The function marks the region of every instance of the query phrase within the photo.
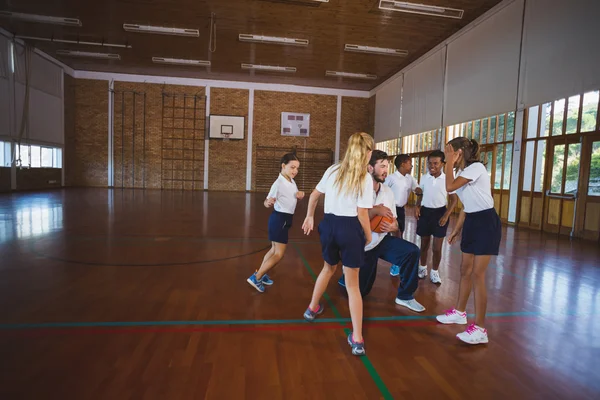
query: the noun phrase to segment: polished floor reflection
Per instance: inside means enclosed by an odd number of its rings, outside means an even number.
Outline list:
[[[92,189],[71,189],[62,191],[0,195],[0,399],[60,398],[65,399],[201,399],[377,399],[382,398],[589,399],[600,398],[599,361],[600,321],[600,250],[597,244],[522,229],[504,228],[501,255],[494,259],[488,271],[488,329],[491,342],[486,346],[467,347],[454,337],[461,327],[436,325],[432,317],[453,305],[458,289],[460,248],[444,245],[440,287],[422,279],[415,297],[428,309],[422,314],[412,313],[393,303],[398,280],[389,275],[389,264],[381,262],[375,287],[364,303],[367,359],[352,357],[344,338],[349,316],[347,300],[332,281],[328,289],[329,298],[323,317],[312,325],[301,320],[322,262],[317,232],[305,237],[300,230],[307,202],[299,204],[287,252],[280,266],[270,275],[276,283],[261,295],[244,281],[258,267],[268,246],[266,227],[269,213],[262,205],[263,195],[236,193],[195,193]],[[417,243],[414,220],[409,216],[407,238]]]

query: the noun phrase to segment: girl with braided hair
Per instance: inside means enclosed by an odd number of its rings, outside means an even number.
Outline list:
[[[479,160],[479,144],[475,140],[461,137],[450,140],[445,149],[447,163],[445,168],[447,192],[457,194],[464,206],[448,240],[451,245],[462,234],[461,242],[462,260],[458,299],[456,307],[437,317],[438,322],[445,324],[467,324],[466,308],[470,293],[473,287],[475,303],[475,323],[468,326],[466,331],[458,334],[457,338],[469,344],[488,343],[488,336],[484,324],[487,302],[487,295],[485,283],[485,274],[492,255],[498,255],[501,238],[501,223],[494,206],[490,181],[486,168]]]

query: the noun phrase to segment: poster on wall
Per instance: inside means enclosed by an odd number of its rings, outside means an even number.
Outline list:
[[[310,137],[310,114],[301,113],[281,112],[281,136],[287,136]]]

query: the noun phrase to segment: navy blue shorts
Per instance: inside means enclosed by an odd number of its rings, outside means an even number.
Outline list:
[[[447,210],[446,206],[439,208],[429,208],[422,206],[420,216],[417,222],[417,235],[421,237],[428,237],[433,236],[437,238],[443,238],[446,236],[449,220],[448,220],[444,226],[439,226],[439,220],[443,217]]]
[[[341,259],[344,267],[355,268],[359,268],[364,263],[366,239],[363,229],[357,217],[338,216],[331,214],[325,214],[324,218],[319,225],[318,229],[319,233],[324,261],[331,265],[337,265]]]
[[[288,244],[288,232],[291,226],[292,226],[293,214],[284,213],[280,212],[274,210],[271,215],[269,219],[268,226],[268,236],[270,241],[279,243]]]
[[[405,228],[405,208],[396,206],[397,218],[399,229],[400,232],[404,232]]]
[[[466,254],[483,255],[498,255],[502,232],[500,219],[495,209],[490,209],[472,213],[466,213],[465,219],[462,232],[461,247],[461,251]]]

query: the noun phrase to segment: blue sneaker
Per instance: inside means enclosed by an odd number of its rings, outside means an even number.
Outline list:
[[[339,280],[338,279],[338,284],[341,286],[345,288],[346,287],[345,282],[345,278],[343,274]]]
[[[264,274],[262,278],[262,281],[263,285],[273,285],[274,282],[270,278],[267,274]]]
[[[356,342],[354,342],[352,333],[350,333],[348,337],[348,344],[351,346],[353,355],[361,356],[366,354],[364,347],[364,341],[360,343]]]
[[[262,293],[265,290],[264,287],[262,280],[260,282],[256,277],[256,273],[252,274],[247,280],[247,282],[251,285],[258,291]]]
[[[390,269],[390,275],[396,277],[394,276],[399,276],[400,273],[399,266],[395,265],[392,265]]]
[[[320,304],[318,310],[314,311],[309,308],[311,307],[308,307],[304,314],[304,318],[309,321],[313,321],[316,317],[316,316],[321,314],[323,312],[324,308],[324,306]]]

